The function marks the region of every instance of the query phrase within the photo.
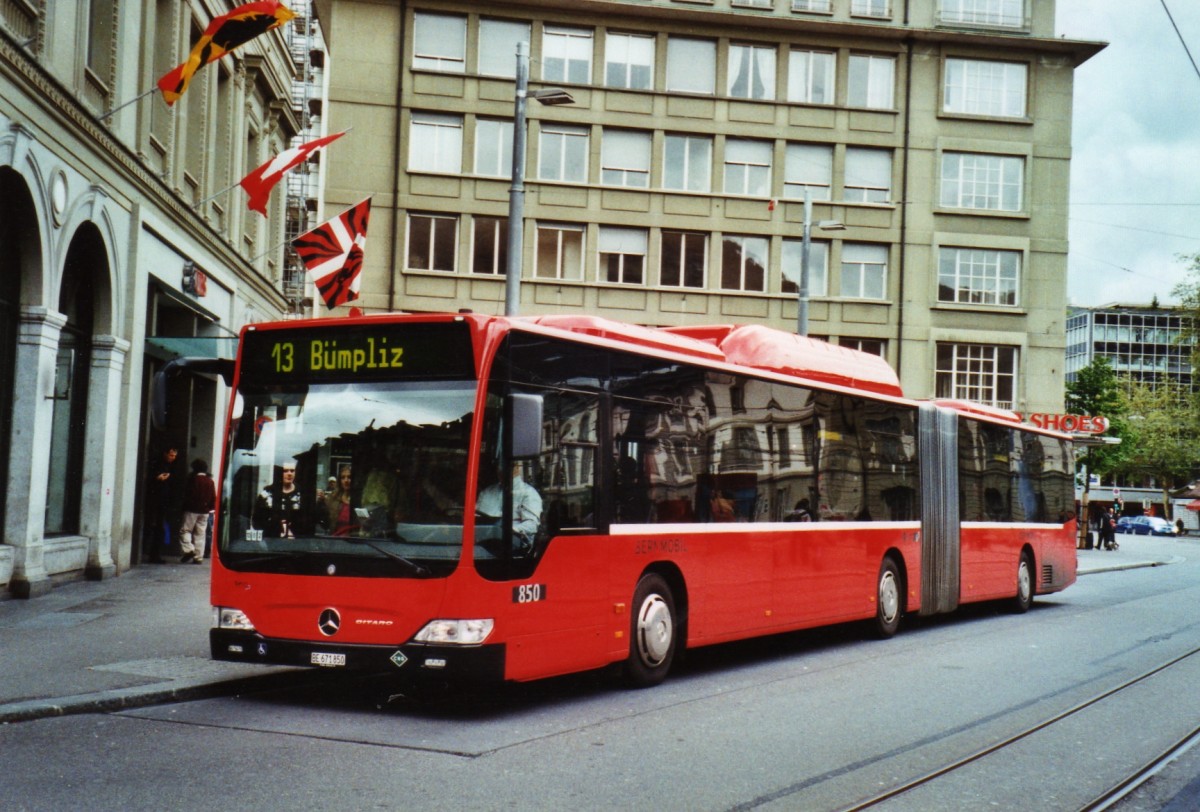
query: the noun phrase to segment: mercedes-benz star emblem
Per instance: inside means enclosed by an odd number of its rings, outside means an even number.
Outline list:
[[[322,634],[326,636],[334,636],[339,630],[341,621],[339,613],[334,609],[326,609],[321,614],[318,621],[318,626]]]

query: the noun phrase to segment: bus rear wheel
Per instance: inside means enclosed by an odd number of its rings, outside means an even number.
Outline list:
[[[665,679],[673,660],[677,641],[674,599],[669,586],[661,576],[649,572],[640,579],[635,589],[632,604],[630,651],[624,670],[625,682],[632,687],[649,687],[660,683]]]
[[[875,634],[883,640],[895,635],[899,628],[903,612],[902,608],[904,589],[899,570],[894,560],[890,557],[884,559],[880,568],[877,583],[877,609],[874,624]]]
[[[1016,584],[1016,594],[1010,604],[1013,612],[1019,614],[1027,612],[1031,606],[1034,598],[1033,565],[1028,551],[1022,551],[1018,565]]]

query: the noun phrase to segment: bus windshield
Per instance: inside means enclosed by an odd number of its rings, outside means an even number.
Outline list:
[[[237,394],[225,474],[220,529],[220,558],[232,570],[372,577],[440,577],[454,570],[461,552],[468,447],[476,387],[473,381],[405,380],[256,385],[244,381]]]

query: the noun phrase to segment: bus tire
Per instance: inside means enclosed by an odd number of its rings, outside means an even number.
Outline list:
[[[1016,587],[1016,594],[1010,604],[1012,611],[1017,614],[1022,614],[1028,611],[1033,602],[1034,594],[1034,574],[1032,561],[1028,550],[1021,552],[1017,570]]]
[[[876,615],[874,622],[874,630],[877,637],[884,640],[893,636],[898,632],[903,612],[904,585],[897,565],[892,557],[885,557],[881,565],[877,581]]]
[[[657,685],[665,679],[673,661],[677,642],[677,628],[674,600],[669,586],[659,574],[647,573],[639,581],[633,594],[630,630],[630,651],[624,667],[624,680],[629,687],[641,688]]]

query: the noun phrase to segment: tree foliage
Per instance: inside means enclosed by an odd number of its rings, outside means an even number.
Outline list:
[[[1125,466],[1131,453],[1132,437],[1128,417],[1128,401],[1124,394],[1121,381],[1107,357],[1095,356],[1089,365],[1079,370],[1074,381],[1068,383],[1066,389],[1066,408],[1069,413],[1105,417],[1110,424],[1105,436],[1121,438],[1121,444],[1092,447],[1084,454],[1079,454],[1079,462],[1087,464],[1091,472],[1103,477],[1119,471]]]
[[[1184,344],[1192,348],[1191,359],[1193,368],[1200,367],[1200,254],[1180,257],[1189,263],[1185,279],[1174,287],[1172,293],[1180,300],[1180,307],[1184,316],[1180,340]]]
[[[1130,433],[1128,455],[1117,472],[1132,476],[1153,476],[1162,489],[1164,510],[1169,502],[1169,490],[1177,484],[1188,480],[1200,466],[1200,415],[1195,398],[1187,388],[1170,379],[1161,379],[1153,385],[1130,380],[1124,395]]]

